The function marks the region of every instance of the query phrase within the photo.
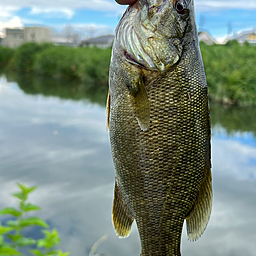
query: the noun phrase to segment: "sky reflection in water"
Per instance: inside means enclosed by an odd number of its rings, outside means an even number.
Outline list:
[[[15,205],[15,200],[10,197],[10,193],[16,191],[16,182],[39,186],[31,197],[31,201],[42,207],[39,215],[46,220],[53,227],[57,228],[62,239],[61,248],[65,251],[70,251],[72,256],[88,255],[93,244],[105,234],[109,237],[97,250],[109,256],[124,256],[139,255],[140,247],[136,226],[134,224],[130,236],[125,239],[118,239],[112,227],[111,220],[111,214],[114,180],[114,171],[111,158],[108,134],[106,132],[106,119],[105,108],[96,103],[92,104],[90,99],[81,99],[77,101],[70,99],[60,99],[57,95],[45,97],[35,91],[33,95],[24,93],[15,82],[8,82],[3,75],[0,79],[0,186],[0,207]],[[182,252],[184,256],[255,256],[256,246],[256,130],[252,124],[253,112],[240,110],[226,110],[222,107],[213,104],[211,108],[213,128],[212,147],[214,199],[212,216],[205,234],[195,243],[187,241],[186,232],[182,234]],[[230,111],[234,114],[232,119]],[[247,119],[243,116],[247,113]]]

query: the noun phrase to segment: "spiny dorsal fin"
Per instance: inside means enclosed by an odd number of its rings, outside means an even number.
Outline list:
[[[116,233],[119,237],[127,237],[130,233],[131,227],[134,220],[134,218],[131,213],[123,199],[122,194],[118,186],[117,181],[115,184],[114,197],[114,199],[112,213],[112,220]]]
[[[201,185],[199,193],[196,201],[194,206],[192,210],[186,219],[188,239],[194,241],[196,240],[201,236],[205,229],[208,223],[210,217],[212,205],[212,178],[210,169],[207,166],[206,169],[205,176]]]
[[[107,132],[109,128],[109,124],[110,112],[110,100],[111,100],[110,96],[110,92],[108,91],[107,101],[106,105],[107,117]]]

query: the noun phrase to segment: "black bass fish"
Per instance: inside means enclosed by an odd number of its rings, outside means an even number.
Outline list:
[[[115,171],[115,185],[112,218],[114,227],[118,236],[125,237],[129,235],[132,223],[136,220],[141,243],[141,256],[180,256],[180,243],[183,224],[186,219],[188,239],[193,240],[199,238],[206,228],[211,213],[212,203],[212,187],[210,145],[210,121],[206,78],[200,51],[195,20],[194,4],[193,0],[138,0],[135,4],[129,6],[117,26],[110,67],[109,82],[109,93],[107,106],[108,120],[111,148]]]

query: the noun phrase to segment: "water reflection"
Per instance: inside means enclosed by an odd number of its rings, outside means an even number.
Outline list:
[[[21,89],[27,94],[38,95],[42,95],[47,97],[52,96],[56,96],[61,99],[82,100],[88,100],[92,103],[96,103],[100,105],[105,105],[105,101],[107,96],[107,92],[108,88],[104,85],[92,83],[83,83],[75,81],[58,80],[43,78],[37,76],[25,75],[13,73],[6,74],[7,81],[16,81]]]
[[[256,108],[252,106],[248,107],[234,106],[228,106],[217,104],[211,103],[211,116],[212,126],[214,127],[219,126],[224,128],[226,133],[230,135],[234,135],[238,132],[251,132],[254,137],[256,137]]]
[[[109,256],[124,256],[139,255],[140,246],[136,226],[133,226],[131,235],[126,239],[118,239],[115,235],[111,222],[111,214],[114,174],[105,122],[106,116],[104,107],[106,94],[106,88],[89,87],[67,83],[59,83],[9,75],[7,81],[3,76],[0,80],[0,184],[0,208],[15,203],[9,196],[15,189],[15,181],[32,185],[38,185],[39,189],[32,195],[32,201],[42,207],[41,216],[46,219],[49,224],[58,229],[62,238],[62,250],[71,251],[71,256],[82,255],[88,255],[91,247],[102,235],[108,235],[108,240],[100,246],[99,251]],[[204,235],[195,243],[188,242],[184,231],[182,239],[182,249],[183,255],[198,256],[255,256],[256,248],[256,175],[255,110],[251,108],[227,107],[211,104],[211,113],[213,128],[212,150],[214,197],[212,218]]]

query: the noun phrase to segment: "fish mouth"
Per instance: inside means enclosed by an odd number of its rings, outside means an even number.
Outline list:
[[[124,55],[126,59],[128,62],[137,66],[141,69],[148,69],[148,67],[147,67],[142,63],[138,62],[135,58],[126,51],[124,49]]]
[[[130,4],[129,3],[129,7],[134,7],[138,9],[139,10],[140,10],[139,1],[140,0],[135,1],[134,3]]]

